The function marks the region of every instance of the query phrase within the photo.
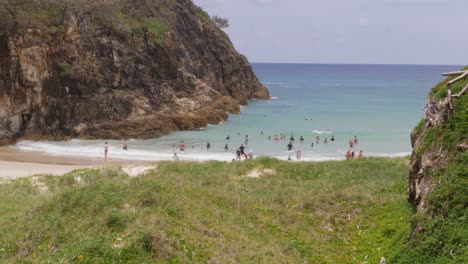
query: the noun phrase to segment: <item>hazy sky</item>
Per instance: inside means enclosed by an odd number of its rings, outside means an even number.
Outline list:
[[[226,30],[237,49],[253,62],[353,63],[416,64],[468,64],[468,0],[194,0],[194,2],[203,8],[211,15],[218,15],[229,19],[231,26]]]

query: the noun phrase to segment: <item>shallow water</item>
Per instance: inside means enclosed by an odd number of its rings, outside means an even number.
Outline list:
[[[183,131],[155,139],[129,141],[129,151],[121,151],[121,142],[110,140],[110,157],[114,158],[138,160],[167,160],[172,158],[173,146],[183,140],[186,145],[186,151],[178,153],[181,159],[194,160],[232,160],[236,149],[243,143],[246,133],[249,139],[246,150],[252,150],[255,156],[264,155],[286,159],[288,155],[286,146],[291,135],[296,139],[293,143],[295,149],[301,148],[303,160],[324,160],[343,159],[345,152],[349,149],[348,140],[357,136],[360,141],[353,151],[363,150],[365,156],[403,156],[411,153],[410,132],[422,116],[424,105],[430,88],[442,79],[441,72],[456,70],[461,66],[397,65],[346,65],[324,64],[253,64],[254,70],[259,78],[270,91],[273,100],[263,101],[253,101],[237,115],[233,115],[223,124],[207,127],[199,131]],[[99,158],[103,156],[103,140],[72,140],[65,142],[40,142],[22,141],[13,147],[21,150],[46,152],[53,155],[82,156]],[[286,140],[275,142],[273,137],[282,133],[286,135]],[[329,138],[334,135],[336,142],[322,143],[325,137]],[[209,141],[211,145],[210,150],[206,150],[205,144]],[[299,142],[300,135],[304,137],[304,143]],[[316,144],[316,136],[320,136],[320,143]],[[224,150],[224,145],[228,143],[229,151]],[[231,140],[224,140],[229,135]]]

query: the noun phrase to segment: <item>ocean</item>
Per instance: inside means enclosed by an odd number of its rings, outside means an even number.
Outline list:
[[[110,143],[109,157],[127,160],[170,160],[173,156],[173,145],[178,146],[183,139],[187,150],[178,153],[180,160],[216,160],[231,161],[235,156],[235,151],[245,140],[245,135],[249,135],[246,151],[252,151],[255,156],[269,156],[286,160],[291,153],[286,149],[292,135],[295,139],[292,144],[296,150],[301,149],[302,159],[315,161],[344,159],[345,152],[349,149],[348,141],[356,136],[360,142],[352,148],[356,153],[362,149],[364,156],[378,156],[393,157],[409,155],[411,151],[410,134],[412,130],[422,117],[429,90],[442,79],[441,72],[458,70],[461,66],[407,65],[298,64],[279,64],[253,63],[253,68],[261,82],[269,89],[272,99],[264,101],[260,100],[251,101],[238,115],[230,115],[228,120],[221,124],[206,127],[196,131],[182,131],[158,138],[145,140],[130,139],[128,151],[122,150],[122,141],[106,140]],[[54,155],[102,158],[104,140],[75,140],[63,142],[43,142],[21,141],[11,147],[25,151],[35,151]],[[274,137],[282,134],[286,136],[285,140],[275,141]],[[206,150],[206,142],[210,142],[211,148]],[[228,152],[223,148],[228,144]],[[327,137],[328,145],[323,142]],[[329,141],[333,135],[335,141]],[[298,139],[303,136],[303,143]]]

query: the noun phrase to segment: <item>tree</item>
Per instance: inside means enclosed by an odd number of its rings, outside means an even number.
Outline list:
[[[212,21],[219,27],[221,28],[225,28],[229,27],[229,23],[228,19],[219,17],[215,15],[215,16],[212,17]]]

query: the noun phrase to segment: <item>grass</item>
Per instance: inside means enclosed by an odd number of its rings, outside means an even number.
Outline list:
[[[290,163],[267,158],[238,163],[209,162],[205,163],[163,162],[156,169],[136,178],[130,178],[117,168],[101,170],[78,170],[61,177],[42,176],[38,179],[48,188],[40,191],[28,178],[0,185],[0,257],[7,263],[21,262],[144,263],[155,262],[184,263],[188,262],[289,263],[377,263],[381,257],[392,258],[396,247],[404,248],[410,227],[411,209],[406,201],[407,171],[408,159],[384,159],[376,158],[346,162]],[[265,175],[258,179],[241,177],[256,168],[272,168],[277,174]]]

